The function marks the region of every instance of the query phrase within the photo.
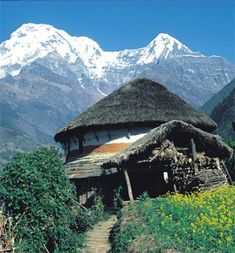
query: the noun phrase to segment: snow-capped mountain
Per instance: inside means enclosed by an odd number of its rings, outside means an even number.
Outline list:
[[[6,130],[13,125],[18,127],[22,133],[32,137],[35,141],[48,140],[62,126],[85,109],[124,83],[138,77],[145,77],[150,78],[165,85],[172,91],[193,105],[199,107],[235,77],[235,67],[222,57],[216,56],[208,57],[198,52],[193,51],[176,39],[167,34],[161,33],[147,45],[141,48],[109,52],[102,49],[96,42],[89,38],[71,36],[67,33],[52,26],[43,24],[25,24],[11,34],[10,39],[0,43],[0,102],[12,118],[3,117],[6,121],[2,120],[0,126]],[[11,130],[15,133],[15,128]]]
[[[76,81],[83,89],[88,83],[92,83],[102,95],[108,94],[119,85],[132,79],[143,75],[148,77],[149,72],[151,78],[164,84],[172,89],[176,93],[196,106],[200,106],[211,96],[220,89],[234,77],[235,73],[234,67],[223,58],[215,56],[207,57],[198,52],[194,52],[180,42],[169,35],[161,33],[145,47],[141,48],[110,52],[102,50],[96,42],[86,37],[74,37],[62,30],[57,29],[50,25],[38,24],[25,24],[11,34],[11,38],[0,45],[0,78],[4,78],[8,75],[15,76],[19,75],[21,70],[35,62],[47,68],[54,73]],[[201,90],[203,94],[195,93],[190,92],[191,86],[195,89]]]
[[[132,50],[126,50],[114,52],[106,52],[102,50],[96,42],[86,37],[72,37],[63,30],[59,30],[49,25],[45,25],[25,24],[15,31],[12,34],[10,39],[2,43],[0,47],[1,59],[0,67],[1,69],[0,78],[10,75],[14,76],[18,75],[23,67],[29,65],[36,60],[51,56],[62,58],[65,60],[73,72],[79,75],[77,68],[81,63],[87,71],[87,73],[92,79],[105,78],[106,73],[111,68],[113,69],[120,68],[124,69],[133,65],[144,65],[154,63],[161,59],[166,59],[175,56],[187,55],[194,56],[204,56],[200,54],[193,52],[177,40],[166,34],[160,34],[152,41],[146,47]],[[53,70],[58,74],[62,74],[59,69],[54,68]]]

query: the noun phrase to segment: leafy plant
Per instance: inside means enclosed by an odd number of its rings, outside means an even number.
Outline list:
[[[146,192],[144,192],[140,195],[138,199],[142,201],[143,201],[149,198],[148,192],[144,191]]]
[[[75,236],[86,229],[86,224],[81,225],[83,217],[81,211],[76,204],[76,200],[75,189],[70,183],[64,172],[64,168],[62,164],[61,157],[57,149],[43,147],[32,153],[18,153],[6,166],[1,176],[0,194],[1,200],[5,203],[4,211],[10,215],[13,219],[13,224],[18,224],[15,228],[15,243],[17,248],[17,252],[43,252],[47,250],[50,252],[75,252],[78,244],[81,244],[81,237]]]
[[[123,206],[123,201],[122,196],[123,190],[122,186],[118,186],[115,190],[114,188],[113,200],[113,203],[114,211],[117,215],[118,214]]]
[[[97,192],[96,190],[93,197],[93,203],[91,209],[92,221],[92,225],[98,222],[98,221],[102,220],[104,213],[104,205],[102,201],[102,196],[100,196]]]
[[[235,150],[235,140],[229,140],[228,143],[229,146]]]
[[[226,164],[230,175],[233,181],[234,184],[235,182],[235,140],[231,140],[231,138],[227,143],[233,150],[233,156],[230,162],[226,162],[228,163]]]

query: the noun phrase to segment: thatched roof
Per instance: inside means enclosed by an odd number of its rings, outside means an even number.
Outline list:
[[[108,160],[111,156],[115,155],[112,153],[100,154],[96,154],[92,153],[90,155],[86,155],[82,157],[76,158],[76,159],[65,164],[65,172],[70,179],[78,179],[92,177],[98,177],[105,173],[104,172],[101,166],[104,162]],[[118,171],[114,169],[111,171],[109,171],[106,175],[110,173],[115,173]]]
[[[232,149],[223,142],[219,136],[208,133],[202,130],[184,122],[175,120],[162,124],[162,125],[152,130],[142,138],[138,140],[120,153],[113,156],[107,161],[103,163],[102,167],[106,169],[109,168],[116,167],[116,168],[125,166],[129,163],[135,162],[138,160],[143,160],[149,158],[152,152],[156,147],[160,147],[164,140],[169,140],[173,142],[177,147],[190,147],[190,141],[193,137],[198,152],[205,152],[206,155],[213,157],[217,157],[221,159],[230,159],[233,153]]]
[[[67,139],[72,133],[81,134],[86,129],[91,128],[95,129],[104,127],[105,126],[111,127],[123,125],[128,126],[134,125],[135,126],[141,125],[154,127],[171,120],[178,119],[192,124],[209,132],[213,131],[216,127],[216,123],[209,117],[197,111],[186,102],[170,91],[164,86],[148,79],[136,79],[120,88],[101,100],[59,131],[55,136],[55,141],[62,141]]]

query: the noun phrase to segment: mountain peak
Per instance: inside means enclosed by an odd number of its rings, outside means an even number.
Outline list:
[[[203,56],[202,54],[195,52],[192,51],[186,46],[179,41],[168,34],[164,33],[159,33],[156,38],[151,41],[145,48],[145,52],[138,62],[141,64],[148,64],[152,62],[156,62],[160,59],[166,60],[167,58],[172,57],[185,55],[196,56]]]
[[[66,32],[46,24],[39,24],[27,23],[19,27],[16,31],[12,33],[10,39],[4,42],[0,46],[0,50],[1,62],[0,67],[4,65],[4,69],[0,71],[0,77],[4,77],[8,74],[14,76],[18,75],[23,66],[26,66],[39,59],[41,59],[49,55],[53,55],[57,58],[65,59],[69,63],[73,63],[80,59],[89,63],[90,63],[92,58],[99,56],[102,51],[98,44],[90,38],[82,36],[80,37],[71,36]],[[6,65],[11,65],[10,73],[5,67]]]
[[[31,34],[35,33],[37,37],[37,40],[44,40],[43,35],[47,41],[51,37],[60,36],[67,40],[71,43],[71,40],[76,40],[76,42],[78,42],[90,45],[92,44],[97,46],[95,47],[99,47],[99,45],[93,40],[85,36],[80,36],[78,37],[69,35],[68,33],[51,25],[45,24],[26,23],[21,26],[15,31],[11,34],[11,38],[13,37],[17,37],[19,38],[24,36],[28,36],[29,38],[30,34]]]
[[[176,51],[183,50],[185,54],[185,52],[192,53],[193,53],[192,51],[178,40],[171,36],[165,33],[161,33],[152,41],[151,41],[149,45],[152,46],[158,47],[159,48],[164,50],[166,54],[164,55],[166,59],[169,54],[169,52],[171,52],[174,50],[178,50]]]
[[[24,36],[28,36],[31,33],[40,33],[41,36],[41,33],[47,33],[55,32],[57,29],[50,25],[44,24],[37,24],[31,23],[27,23],[22,25],[19,28],[11,34],[11,38],[17,37],[19,38]]]
[[[159,33],[154,40],[164,40],[171,41],[175,41],[180,44],[183,44],[181,43],[176,39],[170,35],[166,33]]]

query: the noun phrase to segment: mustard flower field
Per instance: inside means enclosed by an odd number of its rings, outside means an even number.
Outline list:
[[[195,193],[191,195],[174,194],[155,199],[150,199],[146,198],[136,202],[124,208],[119,222],[116,226],[113,239],[113,248],[114,252],[142,252],[142,253],[170,252],[235,252],[235,186],[226,186],[213,191],[199,193]]]

